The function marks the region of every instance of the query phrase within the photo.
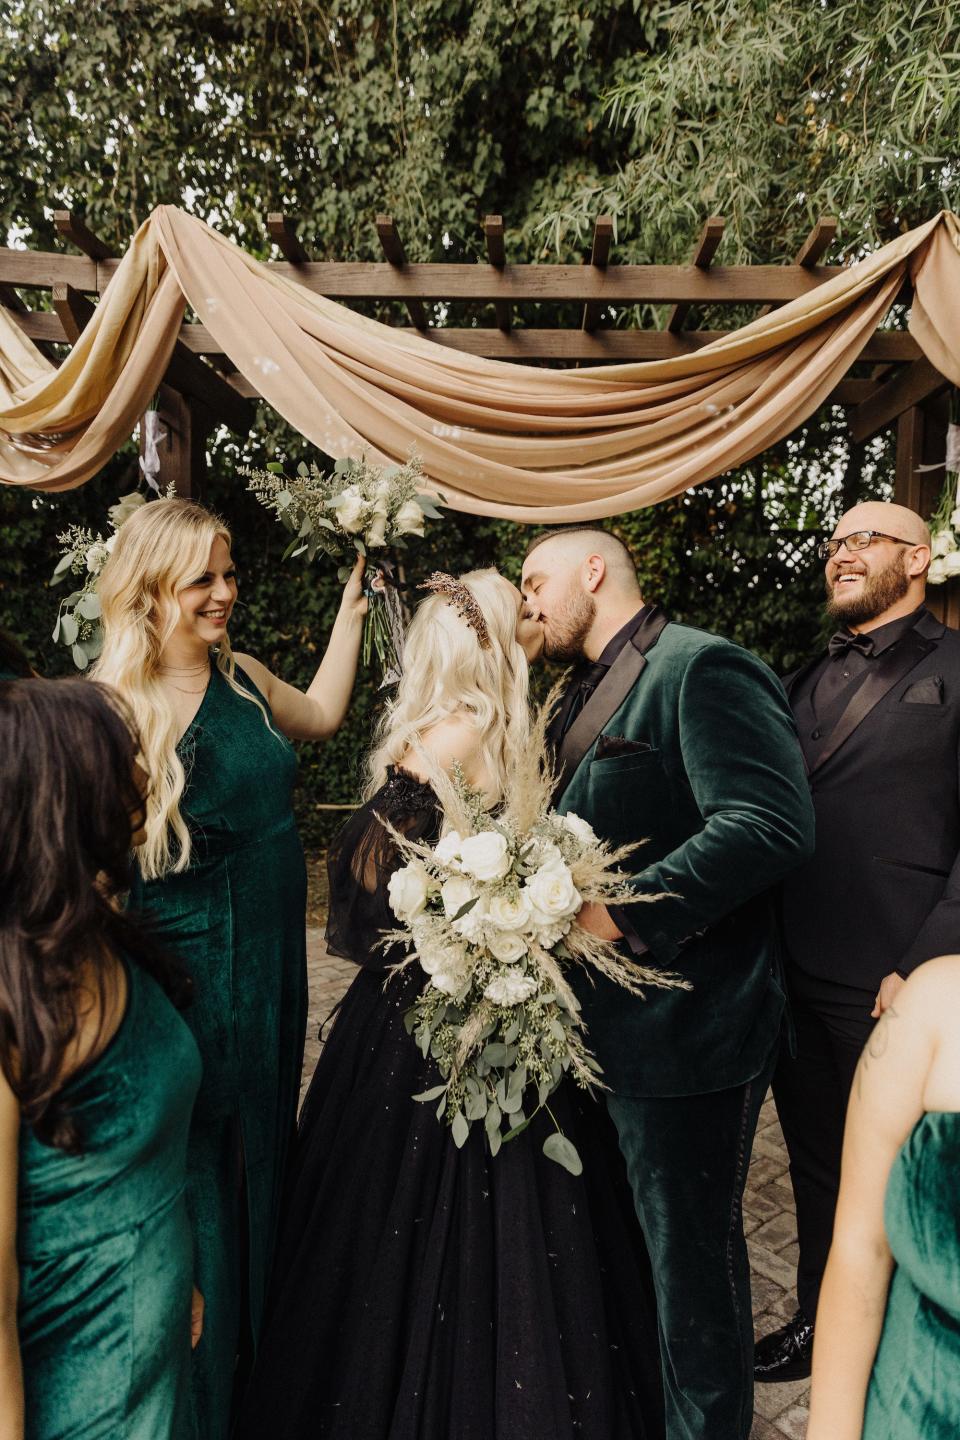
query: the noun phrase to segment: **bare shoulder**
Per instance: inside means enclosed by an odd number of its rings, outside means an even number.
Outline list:
[[[421,733],[419,747],[409,750],[401,761],[403,768],[423,779],[428,779],[432,763],[447,771],[459,764],[468,776],[479,755],[479,734],[471,718],[465,714],[452,714]]]
[[[260,690],[266,695],[274,678],[268,668],[260,661],[250,654],[233,651],[233,658],[237,668],[243,670]]]
[[[953,1031],[956,1027],[956,1017],[960,1010],[960,954],[951,954],[937,957],[926,962],[913,971],[897,998],[897,1008],[916,1025],[929,1025],[932,1032]]]

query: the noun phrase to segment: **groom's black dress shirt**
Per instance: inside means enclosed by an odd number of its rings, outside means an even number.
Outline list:
[[[564,698],[550,727],[549,738],[555,749],[559,748],[561,740],[625,646],[630,643],[656,608],[651,605],[644,605],[608,642],[595,663],[585,659],[576,667]],[[635,954],[643,954],[648,948],[630,924],[626,911],[620,907],[608,907],[613,922],[622,932],[625,940]]]
[[[574,670],[567,691],[549,730],[550,739],[556,748],[592,694],[622,650],[646,620],[654,607],[646,604],[610,639],[596,661],[583,660]]]

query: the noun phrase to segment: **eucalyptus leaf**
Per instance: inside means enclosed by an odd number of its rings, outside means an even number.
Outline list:
[[[507,1046],[502,1042],[491,1042],[485,1046],[482,1052],[482,1056],[491,1066],[502,1067],[507,1063]]]
[[[467,1094],[465,1101],[466,1118],[470,1121],[485,1121],[488,1109],[487,1099],[483,1093]]]
[[[103,632],[101,627],[97,626],[96,630],[87,638],[78,642],[90,661],[98,658],[102,651],[104,640]]]
[[[72,646],[72,656],[75,666],[82,671],[88,667],[88,658],[85,652],[78,643]]]
[[[503,1139],[501,1131],[497,1128],[495,1129],[487,1129],[487,1135],[491,1156],[495,1157],[498,1153],[502,1145]]]
[[[272,461],[266,464],[265,469],[274,474],[283,474],[284,470],[283,463]]]
[[[76,552],[70,551],[65,554],[58,562],[53,573],[54,578],[63,575],[66,571],[70,569],[76,558]]]
[[[462,1148],[468,1138],[469,1132],[469,1124],[462,1111],[458,1110],[453,1119],[451,1127],[453,1140],[457,1148]]]
[[[286,560],[295,554],[300,553],[303,547],[300,544],[299,535],[288,544],[283,553],[282,560]]]
[[[101,612],[101,603],[98,594],[94,591],[88,591],[81,598],[77,605],[76,610],[79,615],[85,619],[92,620],[99,619]]]
[[[79,631],[79,625],[73,614],[63,613],[60,620],[60,640],[66,645],[71,646],[76,642]],[[85,664],[79,668],[85,668]]]
[[[351,460],[346,457],[341,457],[335,461],[333,469],[335,473],[339,474],[348,473],[351,468]]]
[[[479,895],[467,901],[457,912],[452,918],[451,924],[456,922],[472,911],[479,901]]]
[[[300,478],[305,479],[309,478],[310,473],[308,465],[302,461],[297,464],[297,474]]]
[[[430,1102],[436,1099],[440,1096],[446,1094],[447,1088],[446,1084],[435,1086],[426,1091],[416,1094],[412,1097],[415,1101],[422,1102]]]
[[[543,1146],[543,1152],[546,1157],[561,1165],[573,1175],[578,1176],[582,1174],[583,1168],[581,1159],[574,1145],[562,1134],[556,1132],[547,1137]]]
[[[502,1113],[498,1104],[494,1100],[488,1106],[484,1123],[487,1131],[498,1130],[502,1122]]]

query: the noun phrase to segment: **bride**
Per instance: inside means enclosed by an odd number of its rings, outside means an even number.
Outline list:
[[[493,1159],[477,1126],[460,1151],[430,1106],[412,1100],[438,1078],[403,1027],[423,980],[416,966],[387,980],[384,971],[398,957],[378,949],[379,932],[394,925],[386,883],[401,861],[380,815],[406,835],[434,843],[442,823],[425,756],[448,770],[457,764],[490,806],[502,800],[511,764],[529,742],[528,665],[543,645],[540,625],[525,613],[519,592],[493,569],[433,578],[406,637],[404,675],[369,758],[365,798],[330,850],[328,949],[359,966],[315,1072],[302,1113],[264,1332],[236,1435],[242,1440],[565,1440],[653,1440],[663,1434],[656,1321],[649,1267],[615,1133],[605,1108],[566,1080],[551,1101],[558,1123],[583,1156],[584,1173],[576,1178],[541,1154],[551,1124],[542,1113]]]

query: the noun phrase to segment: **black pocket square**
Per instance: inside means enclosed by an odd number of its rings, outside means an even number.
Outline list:
[[[622,736],[603,734],[598,739],[594,759],[601,759],[610,757],[648,752],[653,748],[649,743],[641,740],[632,740]]]
[[[901,704],[937,705],[943,704],[943,683],[941,675],[930,675],[916,682],[907,689],[901,699]]]

